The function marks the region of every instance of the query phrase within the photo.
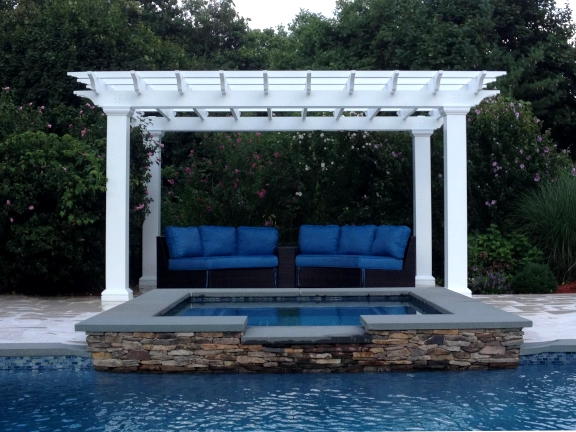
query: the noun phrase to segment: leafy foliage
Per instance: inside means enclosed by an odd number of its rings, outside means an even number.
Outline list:
[[[522,267],[513,278],[511,282],[511,287],[514,294],[542,294],[555,292],[557,288],[557,281],[553,273],[548,265],[540,263],[529,263]]]
[[[491,225],[484,234],[475,233],[470,235],[468,240],[469,248],[469,276],[472,278],[488,273],[493,274],[499,273],[504,275],[508,283],[518,268],[529,263],[538,262],[542,262],[544,253],[531,245],[527,237],[517,232],[511,232],[507,234],[503,234],[496,225]]]

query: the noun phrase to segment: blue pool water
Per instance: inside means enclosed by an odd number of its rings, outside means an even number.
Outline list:
[[[399,305],[398,306],[332,307],[247,307],[243,308],[231,307],[215,307],[189,308],[179,315],[188,316],[248,316],[247,326],[326,326],[361,325],[360,315],[399,315],[416,314],[416,310],[409,306]]]
[[[360,315],[405,315],[439,313],[431,307],[415,299],[405,296],[389,296],[367,297],[337,298],[318,298],[314,297],[282,298],[275,298],[269,301],[237,298],[231,299],[227,298],[215,300],[206,298],[187,299],[164,314],[170,316],[248,316],[247,326],[328,326],[361,325]]]
[[[526,366],[513,370],[494,371],[311,375],[161,375],[98,373],[92,371],[0,372],[0,431],[263,431],[374,431],[399,430],[576,430],[576,368],[572,366]]]

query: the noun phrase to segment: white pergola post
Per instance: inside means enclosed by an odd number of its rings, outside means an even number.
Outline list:
[[[430,140],[433,130],[417,130],[411,132],[413,144],[413,220],[415,235],[417,237],[416,248],[416,272],[415,283],[416,287],[426,287],[435,286],[435,279],[432,275],[432,215],[431,180],[431,145]]]
[[[106,259],[105,276],[106,286],[101,298],[103,302],[121,302],[129,300],[134,296],[129,286],[129,183],[130,173],[129,169],[130,149],[130,121],[134,109],[126,108],[110,108],[104,107],[104,111],[107,116],[107,142],[106,165],[107,184],[106,195]]]
[[[149,206],[149,213],[144,221],[142,235],[142,276],[139,280],[139,289],[143,291],[156,288],[157,284],[156,238],[160,235],[161,231],[161,150],[160,145],[164,132],[160,131],[149,130],[149,144],[154,144],[156,149],[150,158],[150,172],[151,176],[147,185],[148,195],[152,200]]]
[[[468,287],[467,259],[468,255],[467,234],[467,170],[466,127],[466,115],[470,109],[460,107],[454,108],[446,107],[441,109],[441,113],[444,117],[444,224],[445,288],[471,297],[471,292]]]

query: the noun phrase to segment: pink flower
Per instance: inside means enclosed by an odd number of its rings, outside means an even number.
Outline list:
[[[69,124],[69,128],[73,128],[73,125],[71,124]]]
[[[537,139],[538,142],[541,142],[542,141],[542,137],[540,136],[538,136]]]
[[[234,172],[234,173],[238,174],[236,173],[239,173],[239,170],[237,169],[235,169]]]
[[[262,198],[265,196],[266,192],[266,190],[262,189],[258,192],[257,193],[261,199]]]
[[[525,168],[525,165],[524,164],[520,164],[520,168],[523,169]]]
[[[159,144],[160,148],[164,148],[164,144],[161,143]]]
[[[212,210],[211,206],[206,206],[206,211],[210,212]]]
[[[34,206],[32,204],[30,207],[29,205],[29,210],[32,210],[30,211],[34,210]]]
[[[280,154],[277,150],[274,154],[274,157],[278,158],[280,155]]]
[[[136,212],[137,211],[142,210],[144,208],[144,204],[141,204],[135,207]]]
[[[22,106],[21,106],[17,109],[21,111],[23,108]]]
[[[53,127],[52,126],[51,124],[47,124],[47,126],[49,129]]]
[[[9,91],[10,87],[6,86],[8,87],[4,87],[3,90],[5,91]]]
[[[256,136],[260,137],[258,136],[261,136],[261,133],[259,132],[257,132],[256,135]]]
[[[539,173],[536,173],[535,178],[534,176],[534,181],[536,182],[540,181],[541,178]]]
[[[241,143],[242,139],[241,141],[241,138],[238,138],[237,141],[237,143]]]
[[[497,200],[492,200],[491,203],[491,205],[495,205],[497,202]]]
[[[255,152],[254,157],[257,161],[259,159],[259,155],[256,153]]]
[[[83,110],[80,110],[79,113],[81,116],[83,114]]]
[[[519,112],[515,112],[515,116],[517,120],[518,119],[520,115]]]
[[[9,200],[7,200],[6,203],[7,205],[11,205],[11,201]]]
[[[12,218],[10,218],[10,222],[13,223],[14,221],[14,219]]]
[[[269,221],[265,221],[265,224],[263,224],[267,227],[270,226],[270,222]]]
[[[169,179],[168,182],[169,184],[174,185],[175,183],[174,179]]]
[[[258,165],[255,163],[254,162],[251,166],[253,167],[251,168],[254,168]]]
[[[67,169],[66,167],[62,167],[62,168],[66,173]]]
[[[85,136],[85,135],[87,132],[85,128],[81,131],[81,135],[82,137]]]

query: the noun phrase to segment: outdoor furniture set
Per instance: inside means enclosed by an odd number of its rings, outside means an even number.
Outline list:
[[[318,225],[304,225],[300,227],[298,246],[278,246],[278,232],[275,228],[263,227],[235,227],[213,226],[187,227],[166,227],[164,236],[157,237],[157,288],[203,288],[338,287],[413,287],[415,283],[415,239],[407,226],[369,225],[356,226]]]

